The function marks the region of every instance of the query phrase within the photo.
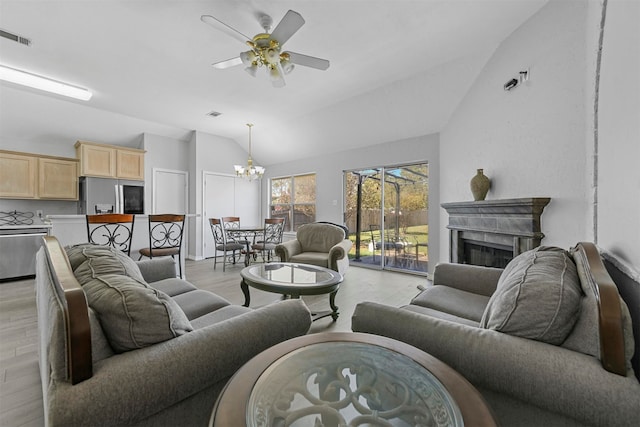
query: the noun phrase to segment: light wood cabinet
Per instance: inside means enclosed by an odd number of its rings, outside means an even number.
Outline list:
[[[36,177],[37,179],[37,165],[38,157],[26,154],[4,151],[0,151],[0,197],[5,198],[32,199],[37,198]]]
[[[116,151],[113,147],[87,143],[78,142],[75,144],[76,152],[76,156],[80,162],[80,176],[90,176],[111,178],[116,176]]]
[[[116,177],[118,178],[136,180],[144,180],[144,151],[135,150],[117,149],[116,154],[117,159],[116,164]]]
[[[74,200],[78,200],[78,161],[52,158],[44,158],[42,157],[38,159],[38,175],[39,179],[38,194],[39,198],[44,199],[56,199],[60,200],[65,199]]]
[[[25,153],[5,151],[0,150],[0,198],[17,199],[41,199],[64,200],[78,200],[77,160],[65,158]]]
[[[144,180],[144,150],[116,146],[83,141],[79,141],[75,144],[76,152],[76,156],[80,162],[80,176],[87,176],[136,180]]]

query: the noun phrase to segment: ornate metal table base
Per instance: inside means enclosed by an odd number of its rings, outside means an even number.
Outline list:
[[[329,302],[331,310],[322,311],[318,312],[312,312],[311,314],[314,321],[330,316],[332,317],[333,321],[337,320],[339,316],[339,307],[335,303],[335,298],[337,293],[337,289],[336,291],[329,293]],[[250,297],[249,286],[242,278],[240,285],[242,291],[245,298],[243,306],[249,307],[250,303]],[[283,294],[283,298],[300,298],[300,295]]]
[[[240,286],[245,298],[244,306],[248,307],[250,303],[249,287],[253,287],[264,291],[281,294],[286,298],[299,298],[304,295],[314,295],[329,294],[330,311],[325,311],[312,313],[313,321],[330,316],[335,322],[339,315],[338,308],[335,303],[335,299],[339,286],[343,279],[342,275],[332,270],[322,267],[311,265],[279,262],[250,266],[242,270],[241,274],[242,278]]]

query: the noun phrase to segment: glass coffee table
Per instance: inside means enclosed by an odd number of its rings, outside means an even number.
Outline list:
[[[353,425],[384,426],[496,426],[495,420],[481,395],[470,383],[454,370],[434,357],[410,345],[385,337],[359,333],[322,333],[307,335],[286,341],[264,351],[249,361],[231,378],[218,398],[210,420],[210,426],[229,426],[244,425],[252,427],[292,426],[349,426]]]
[[[318,266],[305,264],[277,262],[258,264],[244,268],[241,272],[242,281],[240,285],[245,298],[244,306],[248,307],[250,303],[249,287],[268,292],[277,293],[294,298],[298,298],[303,295],[314,295],[329,294],[329,299],[331,310],[322,312],[312,313],[314,321],[329,316],[335,321],[339,315],[338,308],[335,304],[335,298],[343,277],[340,273],[330,269]]]

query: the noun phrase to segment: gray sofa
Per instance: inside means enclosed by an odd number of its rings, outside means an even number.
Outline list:
[[[323,222],[303,224],[298,228],[295,239],[284,242],[276,246],[275,252],[282,262],[289,262],[309,264],[325,267],[344,274],[349,266],[348,253],[352,246],[352,242],[346,237],[345,228],[334,224]]]
[[[589,243],[580,243],[569,252],[554,248],[538,248],[516,257],[504,270],[460,264],[441,264],[436,267],[432,284],[405,306],[399,308],[371,302],[359,303],[352,318],[352,331],[377,334],[400,340],[426,351],[446,363],[466,377],[482,394],[492,409],[499,424],[505,426],[637,426],[640,419],[640,388],[638,366],[640,347],[637,334],[640,317],[640,282],[617,271],[614,275],[620,284],[616,286],[607,271],[617,270],[610,261],[605,268],[596,247]]]
[[[175,262],[169,257],[135,262],[117,250],[87,244],[63,249],[54,237],[46,237],[44,246],[37,255],[36,294],[38,317],[39,353],[46,426],[144,425],[165,426],[203,426],[207,424],[218,395],[230,377],[247,361],[262,351],[280,342],[307,333],[311,323],[310,312],[301,300],[280,301],[255,310],[235,305],[210,292],[197,289],[190,283],[175,277]]]

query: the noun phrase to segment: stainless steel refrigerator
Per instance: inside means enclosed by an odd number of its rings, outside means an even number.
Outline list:
[[[111,213],[144,214],[144,181],[139,181],[89,177],[81,177],[79,181],[79,193],[78,214]]]

